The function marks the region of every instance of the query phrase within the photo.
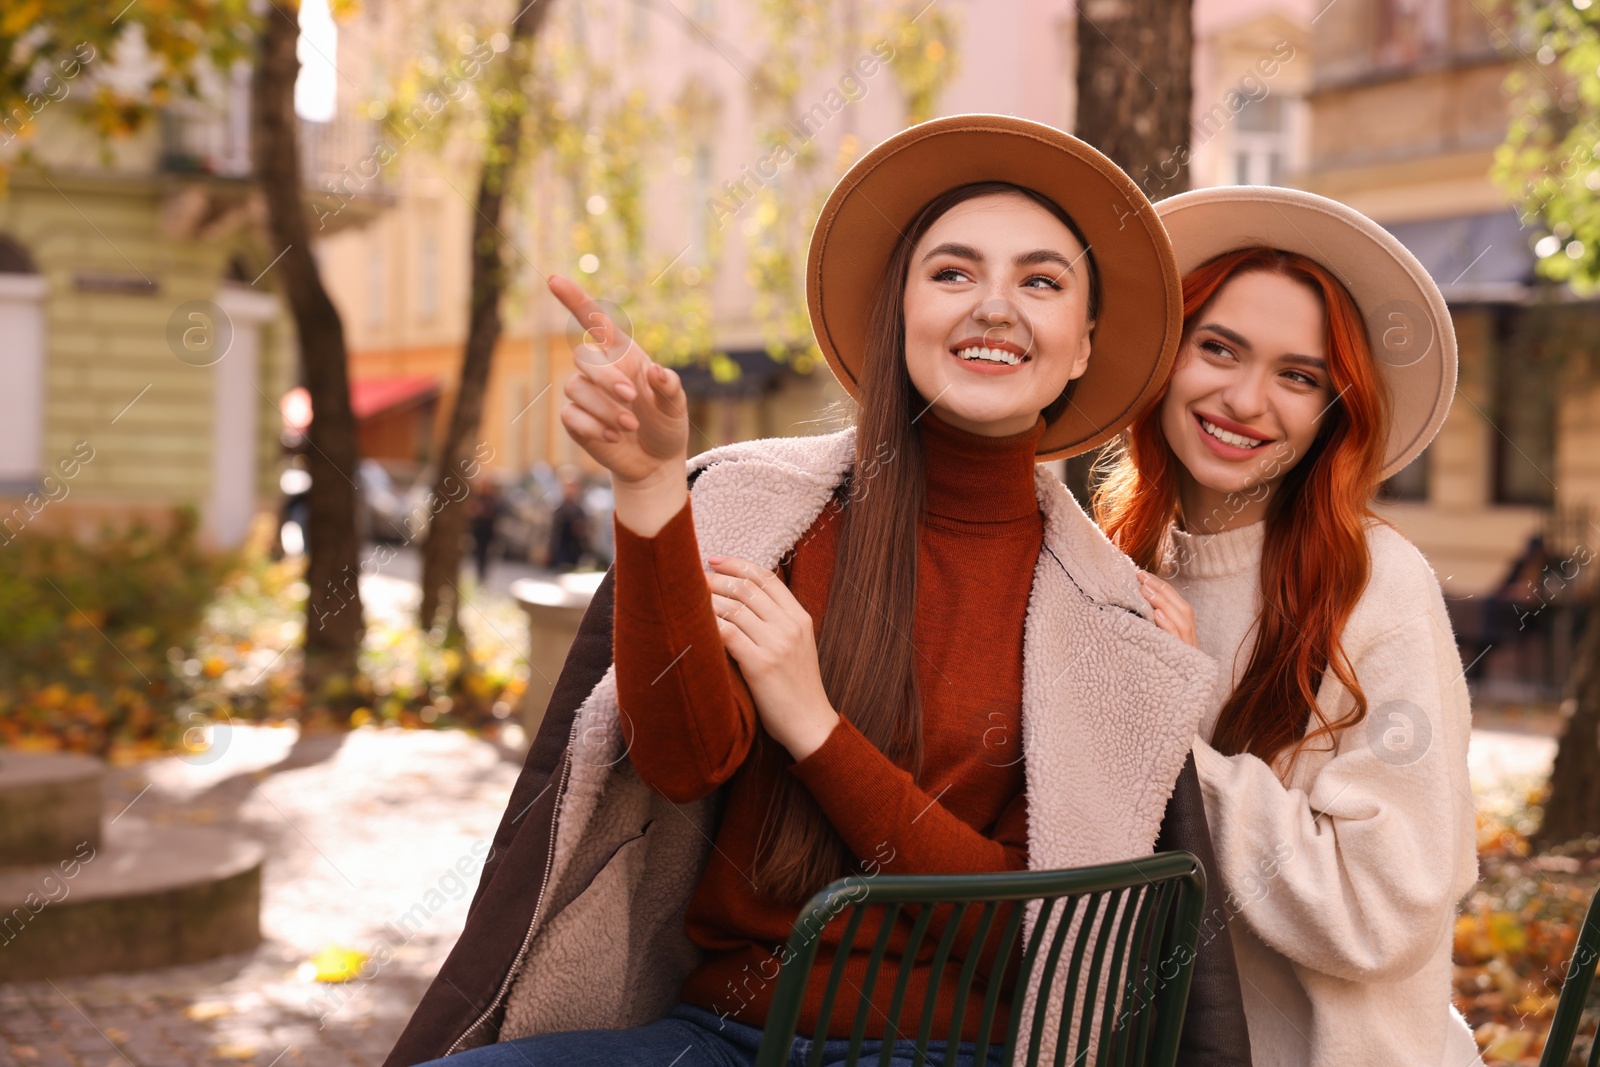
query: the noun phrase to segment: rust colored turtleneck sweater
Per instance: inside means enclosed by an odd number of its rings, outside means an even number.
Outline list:
[[[913,633],[925,739],[924,771],[916,782],[843,717],[816,751],[782,768],[803,782],[860,863],[855,875],[978,872],[1027,868],[1027,837],[1020,719],[1024,619],[1043,534],[1034,485],[1034,454],[1044,423],[1013,437],[987,438],[948,426],[929,412],[917,422],[926,458],[926,504],[918,535],[917,599]],[[680,804],[707,795],[730,778],[751,753],[760,725],[751,697],[718,635],[688,503],[654,537],[644,538],[616,522],[615,644],[622,733],[631,759],[643,781]],[[776,968],[800,908],[758,895],[752,883],[757,837],[772,788],[769,772],[741,775],[732,783],[711,855],[686,911],[686,932],[706,955],[682,987],[681,999],[751,1025],[762,1026],[776,985]],[[834,561],[839,514],[835,500],[801,538],[782,577],[821,631]],[[875,910],[859,929],[829,1031],[847,1037],[855,1015],[851,985],[861,988],[878,924]],[[913,918],[901,913],[873,997],[866,1036],[883,1038],[898,959],[909,939]],[[975,929],[978,909],[969,909],[939,989],[933,1038],[947,1038],[961,962]],[[814,1036],[826,980],[845,922],[825,929],[797,1032]],[[919,1008],[943,925],[937,919],[924,936],[907,1002]],[[964,1017],[962,1039],[975,1039],[985,976],[1001,924],[996,921]]]

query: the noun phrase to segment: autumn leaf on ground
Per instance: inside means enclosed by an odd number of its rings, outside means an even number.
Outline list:
[[[314,976],[316,981],[330,983],[340,983],[349,981],[357,977],[361,968],[368,958],[366,953],[336,945],[332,945],[322,949],[309,961],[315,967]]]

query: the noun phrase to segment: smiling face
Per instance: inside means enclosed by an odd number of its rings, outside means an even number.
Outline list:
[[[1089,274],[1083,246],[1056,216],[1024,195],[1002,193],[976,197],[957,204],[928,227],[911,254],[904,294],[904,339],[907,370],[915,388],[943,422],[985,436],[1003,436],[1029,430],[1070,381],[1085,372],[1090,352],[1088,306]]]
[[[1271,492],[1312,447],[1334,395],[1325,352],[1326,316],[1320,295],[1303,281],[1259,269],[1232,276],[1188,324],[1160,412],[1161,429],[1179,464],[1179,495],[1188,531],[1213,534],[1264,518]]]

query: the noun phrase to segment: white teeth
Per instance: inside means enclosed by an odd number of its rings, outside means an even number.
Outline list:
[[[1258,447],[1265,442],[1230,432],[1222,429],[1201,417],[1202,427],[1210,434],[1225,443],[1242,448],[1253,448]]]
[[[1003,363],[1009,365],[1017,365],[1023,362],[1023,358],[1006,350],[981,347],[968,347],[957,351],[957,355],[963,359],[971,361],[979,360]]]

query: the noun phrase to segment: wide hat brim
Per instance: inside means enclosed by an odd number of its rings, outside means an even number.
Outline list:
[[[1181,282],[1171,245],[1147,198],[1121,169],[1089,144],[1047,125],[1000,114],[953,115],[910,127],[877,145],[840,179],[822,209],[810,242],[806,278],[809,313],[816,339],[835,376],[856,399],[872,301],[897,241],[924,205],[949,189],[974,182],[1003,181],[1033,189],[1063,208],[1080,227],[1098,269],[1101,296],[1089,363],[1065,410],[1045,428],[1036,450],[1039,461],[1070,456],[1095,448],[1123,430],[1162,389],[1183,332]]]
[[[1347,289],[1363,316],[1372,353],[1391,396],[1391,413],[1382,478],[1392,477],[1420,454],[1442,426],[1455,391],[1457,375],[1457,345],[1452,320],[1440,289],[1415,256],[1376,222],[1338,201],[1300,190],[1275,187],[1241,186],[1202,189],[1180,194],[1159,202],[1155,209],[1169,232],[1183,276],[1221,254],[1247,247],[1263,246],[1300,254],[1327,268]]]

